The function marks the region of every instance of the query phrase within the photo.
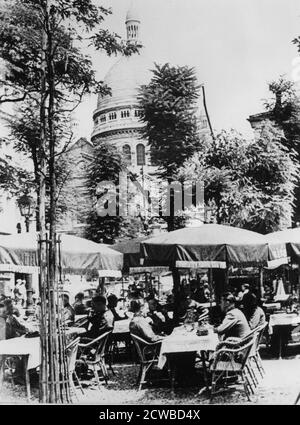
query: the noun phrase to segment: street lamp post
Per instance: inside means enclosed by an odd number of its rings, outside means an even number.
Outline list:
[[[24,217],[25,223],[26,232],[28,233],[30,229],[30,218],[35,214],[36,204],[35,199],[26,193],[19,198],[18,203],[19,209],[22,217]],[[32,279],[32,275],[28,274],[26,276],[26,286],[27,292],[26,307],[29,314],[33,313],[32,306],[33,308],[33,294]]]
[[[29,232],[30,228],[30,218],[34,215],[36,206],[36,202],[35,201],[31,196],[26,193],[20,197],[18,201],[18,204],[20,212],[22,217],[24,217],[25,222],[26,232]]]

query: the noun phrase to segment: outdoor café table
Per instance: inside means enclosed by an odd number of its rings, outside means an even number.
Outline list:
[[[2,365],[6,357],[16,356],[22,358],[24,366],[25,380],[27,396],[28,400],[30,399],[30,387],[29,370],[34,369],[40,366],[40,337],[27,338],[24,336],[20,337],[0,341],[0,365]],[[72,336],[81,334],[87,331],[83,328],[69,328],[65,332],[67,338]],[[3,380],[3,375],[2,371],[0,373],[1,385]],[[0,369],[2,370],[2,366]]]
[[[279,357],[281,360],[282,356],[282,348],[283,344],[282,337],[282,332],[283,328],[296,326],[300,323],[300,315],[299,315],[295,313],[276,313],[278,314],[274,314],[270,315],[269,322],[269,334],[272,335],[274,331],[274,328],[277,327],[278,328],[279,340]]]
[[[162,341],[158,362],[158,368],[162,369],[169,357],[175,354],[196,353],[200,354],[203,363],[204,373],[206,384],[208,387],[207,373],[204,354],[208,351],[215,351],[216,347],[219,342],[219,339],[216,333],[214,333],[212,328],[208,328],[208,335],[200,336],[196,334],[197,330],[188,331],[183,325],[174,329],[171,335],[165,337]],[[175,371],[173,367],[171,371],[171,388],[174,389],[175,379]]]
[[[1,365],[2,365],[6,357],[12,356],[16,356],[21,357],[24,363],[24,368],[26,389],[28,401],[30,398],[30,389],[29,370],[37,368],[40,364],[40,337],[29,338],[25,338],[23,335],[22,337],[14,338],[0,341],[0,361]],[[1,385],[3,380],[3,375],[1,372]]]

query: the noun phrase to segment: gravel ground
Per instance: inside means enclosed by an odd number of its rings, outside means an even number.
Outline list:
[[[107,386],[103,385],[100,391],[90,380],[84,390],[85,394],[78,393],[78,400],[74,399],[74,403],[87,404],[198,404],[196,405],[210,403],[208,396],[204,393],[199,395],[199,387],[193,386],[182,388],[177,388],[173,394],[169,388],[167,383],[161,383],[159,387],[150,387],[138,392],[135,385],[138,367],[135,365],[125,364],[113,366],[116,374],[115,376],[110,374],[110,380]],[[266,372],[266,376],[257,389],[255,394],[252,398],[251,402],[248,402],[245,396],[238,391],[233,391],[220,394],[215,397],[214,404],[293,404],[300,389],[300,357],[280,360],[274,359],[263,361]],[[0,392],[0,403],[6,404],[13,403],[18,403],[22,404],[27,403],[23,386],[13,384],[9,382],[5,382]],[[37,386],[33,384],[32,393],[31,404],[38,404],[38,391]]]

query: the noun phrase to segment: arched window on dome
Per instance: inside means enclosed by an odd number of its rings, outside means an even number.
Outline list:
[[[137,160],[137,165],[145,165],[145,146],[142,144],[138,144],[136,148]]]
[[[123,146],[122,151],[124,158],[125,161],[127,165],[131,165],[131,160],[132,162],[131,155],[131,147],[127,144]]]

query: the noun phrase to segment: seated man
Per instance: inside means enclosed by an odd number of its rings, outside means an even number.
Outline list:
[[[28,328],[18,319],[14,313],[14,307],[11,299],[6,299],[4,302],[4,306],[5,306],[3,314],[4,317],[6,322],[6,339],[9,339],[19,337],[27,333],[28,332]]]
[[[0,301],[0,341],[6,339],[6,326],[5,309],[5,305],[3,301]]]
[[[158,333],[162,332],[167,334],[171,333],[173,329],[173,325],[172,321],[168,315],[166,308],[163,308],[155,298],[149,298],[148,301],[149,312],[147,316],[151,318],[153,324],[152,325],[154,332]]]
[[[179,323],[185,323],[191,321],[192,321],[196,322],[201,315],[208,313],[208,310],[204,308],[201,304],[191,298],[189,294],[184,291],[180,291],[182,292],[179,294],[179,298],[178,317]]]
[[[242,338],[246,336],[250,333],[250,328],[246,318],[243,312],[235,306],[235,296],[231,293],[226,293],[222,295],[221,303],[221,307],[222,311],[226,313],[225,317],[223,321],[215,330],[222,339],[225,340],[232,337],[237,339]]]
[[[87,310],[83,302],[84,296],[85,295],[81,292],[79,292],[75,297],[75,302],[73,305],[75,315],[82,315],[87,314]]]
[[[199,303],[205,303],[208,301],[206,296],[205,291],[204,285],[202,282],[198,284],[196,280],[192,280],[191,283],[191,293],[190,298],[195,301]]]
[[[65,324],[69,325],[74,323],[75,315],[74,309],[73,308],[70,304],[69,301],[69,297],[67,294],[63,294],[63,320]]]
[[[92,298],[92,310],[91,314],[88,318],[88,321],[91,326],[89,330],[84,334],[81,336],[85,338],[95,339],[97,338],[106,332],[113,329],[113,320],[107,315],[106,306],[106,298],[101,295],[97,295]]]
[[[157,334],[155,334],[149,321],[146,317],[143,316],[142,309],[142,304],[138,301],[132,300],[130,305],[130,309],[134,315],[130,323],[129,328],[131,333],[141,338],[150,343],[162,340],[163,337]]]

